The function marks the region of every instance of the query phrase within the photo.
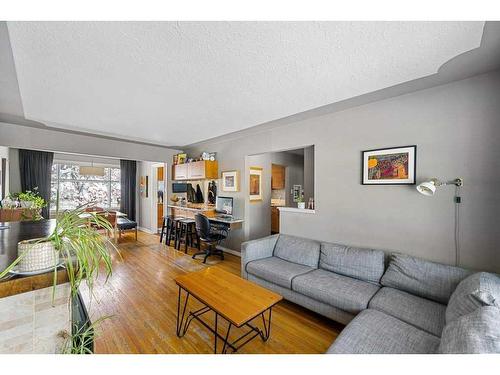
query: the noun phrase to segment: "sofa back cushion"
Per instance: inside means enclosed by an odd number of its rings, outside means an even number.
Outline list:
[[[500,308],[489,306],[485,306],[477,309],[471,313],[462,316],[446,325],[442,333],[439,351],[441,353],[454,353],[458,354],[477,353],[500,353]]]
[[[446,322],[448,323],[462,316],[470,313],[483,306],[495,306],[500,308],[500,276],[491,273],[481,272],[471,275],[459,283],[456,289],[453,293],[449,301],[446,311]]]
[[[331,271],[335,273],[378,284],[384,272],[384,252],[379,250],[374,250],[362,248],[351,247],[344,245],[329,243],[322,243],[320,256],[319,267],[325,270]]]
[[[273,255],[284,260],[316,268],[318,267],[320,248],[320,244],[318,241],[287,235],[280,234],[275,246]]]
[[[471,272],[462,268],[427,261],[406,255],[398,254],[394,254],[391,258],[389,265],[381,280],[382,285],[398,289],[445,304],[447,304],[451,295],[461,281],[471,274]]]

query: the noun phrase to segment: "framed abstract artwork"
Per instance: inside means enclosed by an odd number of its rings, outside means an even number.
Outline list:
[[[140,193],[141,197],[146,198],[148,198],[149,194],[148,195],[149,185],[149,176],[145,175],[147,176],[141,176],[140,179]]]
[[[222,186],[222,191],[229,192],[238,192],[239,190],[239,173],[236,169],[231,171],[225,171],[221,172]]]
[[[416,145],[387,148],[362,151],[362,179],[361,183],[364,185],[411,185],[415,184],[416,168]]]
[[[262,175],[263,169],[259,167],[250,167],[249,182],[249,198],[251,202],[255,202],[262,201]]]

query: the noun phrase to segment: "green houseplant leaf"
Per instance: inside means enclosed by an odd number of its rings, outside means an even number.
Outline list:
[[[86,212],[86,208],[94,204],[88,203],[74,209],[61,212],[57,209],[55,230],[48,236],[37,241],[51,241],[59,254],[59,258],[63,260],[71,290],[71,296],[69,302],[77,296],[78,290],[82,282],[86,283],[91,299],[94,284],[102,270],[105,274],[107,280],[112,274],[112,263],[111,252],[115,252],[121,257],[120,253],[113,243],[106,237],[101,235],[95,228],[113,232],[114,228],[102,213]],[[95,331],[95,325],[103,320],[98,318],[92,325],[92,329],[82,332],[77,332],[76,335],[83,335],[85,339],[74,340],[78,345],[89,340],[89,335]],[[0,279],[9,273],[26,255],[27,250],[16,258],[4,271],[0,272]],[[55,264],[53,274],[53,299],[54,301],[57,282],[57,264]],[[65,351],[74,353],[79,350],[66,347]]]

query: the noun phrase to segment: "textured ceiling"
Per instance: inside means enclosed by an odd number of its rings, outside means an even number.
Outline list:
[[[477,48],[480,44],[484,22],[153,22],[7,22],[25,118],[56,127],[167,145],[184,145],[242,129],[436,73],[442,64],[461,53]]]

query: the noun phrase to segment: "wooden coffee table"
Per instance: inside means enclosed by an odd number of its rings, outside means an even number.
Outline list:
[[[282,296],[233,274],[215,267],[210,267],[203,270],[186,274],[174,279],[179,288],[177,311],[177,337],[183,337],[187,331],[193,319],[197,320],[214,334],[214,353],[217,353],[218,338],[224,341],[221,353],[226,353],[230,347],[233,353],[259,335],[264,342],[270,337],[272,307],[281,300]],[[249,327],[249,330],[232,342],[229,342],[229,335],[233,325],[237,328]],[[191,311],[186,315],[186,309],[191,296],[203,304],[203,307],[195,311]],[[220,316],[230,324],[224,336],[218,333],[218,320]],[[213,312],[215,317],[214,328],[200,317],[209,312]],[[249,323],[255,319],[261,317],[263,329]],[[185,302],[181,304],[182,291],[186,292]],[[266,321],[265,316],[266,312],[268,316]]]

